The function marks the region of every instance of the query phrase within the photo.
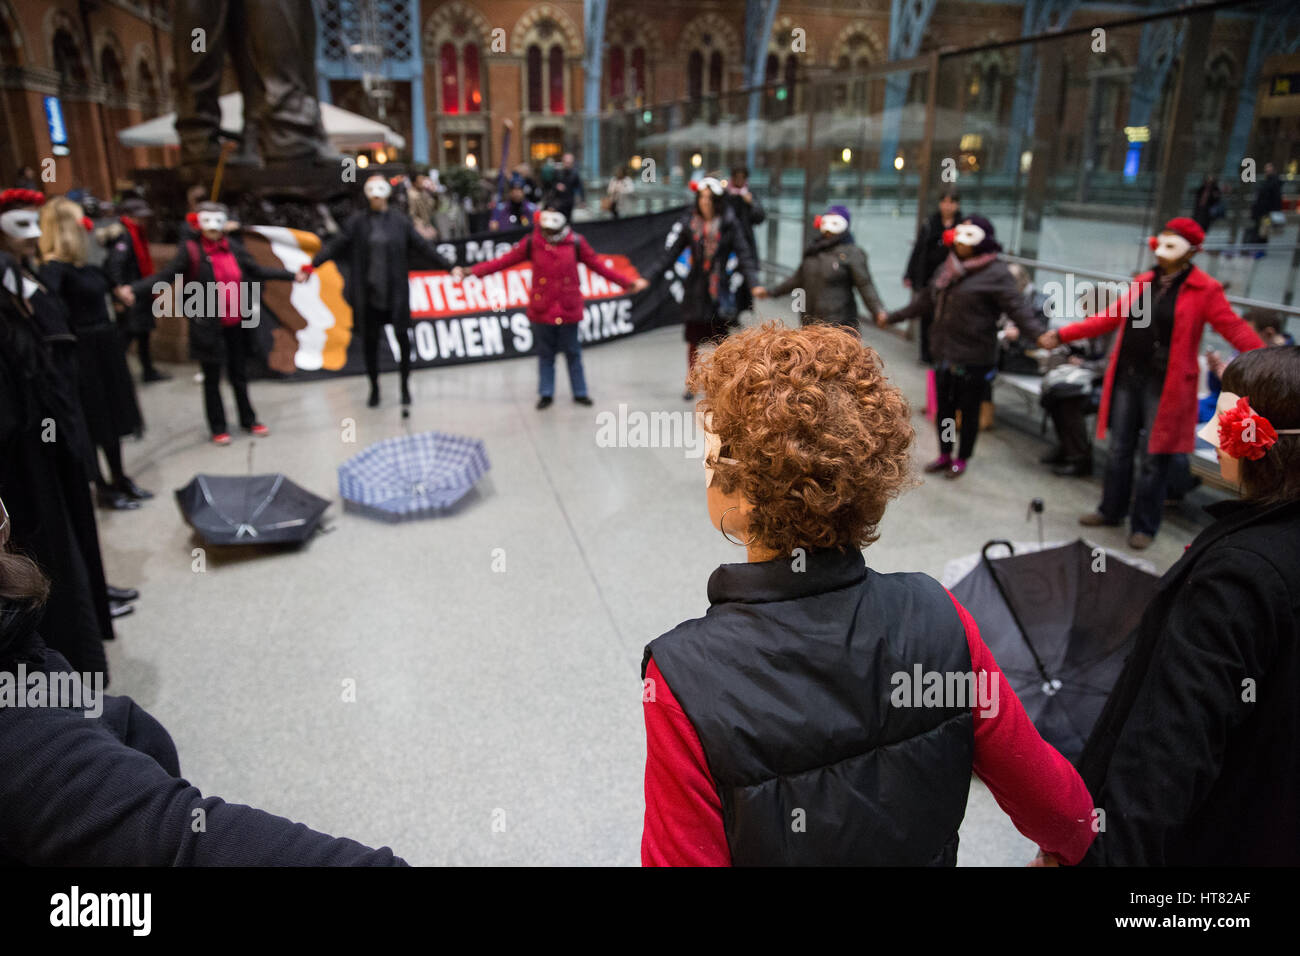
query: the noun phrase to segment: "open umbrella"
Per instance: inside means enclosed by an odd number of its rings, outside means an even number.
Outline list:
[[[315,531],[330,502],[305,490],[280,473],[243,476],[197,475],[185,486],[175,492],[177,503],[186,521],[211,545],[256,545],[301,544]]]
[[[490,467],[483,442],[477,439],[432,431],[386,439],[369,446],[338,467],[339,487],[345,510],[352,510],[383,520],[395,522],[429,516],[448,509],[468,493]]]
[[[950,590],[971,613],[983,638],[1041,735],[1071,761],[1078,757],[1132,646],[1133,632],[1154,593],[1159,578],[1120,555],[1078,540],[1064,545],[1017,555],[1009,541],[990,541],[983,547],[979,563]],[[1003,545],[1013,554],[993,559],[988,552]]]

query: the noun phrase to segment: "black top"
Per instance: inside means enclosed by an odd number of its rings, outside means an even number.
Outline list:
[[[1168,360],[1174,322],[1176,300],[1179,289],[1189,273],[1191,268],[1185,268],[1171,280],[1170,285],[1162,290],[1157,277],[1152,282],[1153,313],[1149,321],[1140,325],[1131,319],[1123,333],[1118,359],[1117,374],[1120,381],[1146,381],[1163,382]]]
[[[1164,577],[1137,630],[1133,649],[1079,760],[1079,769],[1106,823],[1083,861],[1090,864],[1144,866],[1223,865],[1227,866],[1300,865],[1300,753],[1295,744],[1300,723],[1300,595],[1300,501],[1269,505],[1233,500],[1208,507],[1216,522],[1201,533]]]
[[[109,277],[101,268],[92,265],[76,266],[66,262],[51,260],[40,268],[40,278],[53,293],[63,299],[73,330],[101,328],[112,325],[112,313],[108,297],[111,289]]]
[[[368,235],[367,272],[366,277],[368,306],[380,311],[387,311],[389,303],[388,264],[388,245],[405,239],[390,222],[387,212],[376,212],[372,211],[367,214]]]

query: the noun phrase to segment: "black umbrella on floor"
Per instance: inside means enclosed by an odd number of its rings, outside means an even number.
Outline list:
[[[199,474],[175,493],[178,506],[186,520],[209,545],[266,545],[301,544],[315,531],[330,502],[305,490],[281,474],[230,476]]]
[[[1009,541],[990,541],[983,547],[979,564],[950,590],[978,622],[980,633],[1043,738],[1070,760],[1077,759],[1131,648],[1133,632],[1154,593],[1159,578],[1115,554],[1078,539],[1067,545],[1016,555]],[[992,559],[988,553],[1001,545],[1013,554]]]

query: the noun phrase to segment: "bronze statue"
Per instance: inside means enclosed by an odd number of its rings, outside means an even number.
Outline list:
[[[220,110],[218,102],[226,53],[230,54],[244,103],[244,126],[240,153],[229,161],[239,164],[322,162],[337,163],[340,157],[329,147],[322,125],[316,85],[316,23],[311,0],[175,0],[173,42],[176,67],[177,131],[184,165],[215,165],[220,155]]]

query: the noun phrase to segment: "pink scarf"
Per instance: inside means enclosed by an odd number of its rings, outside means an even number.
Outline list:
[[[964,261],[958,258],[955,252],[950,252],[948,257],[939,268],[933,281],[937,290],[942,290],[959,278],[969,273],[977,271],[996,259],[998,252],[990,252],[970,257]]]

